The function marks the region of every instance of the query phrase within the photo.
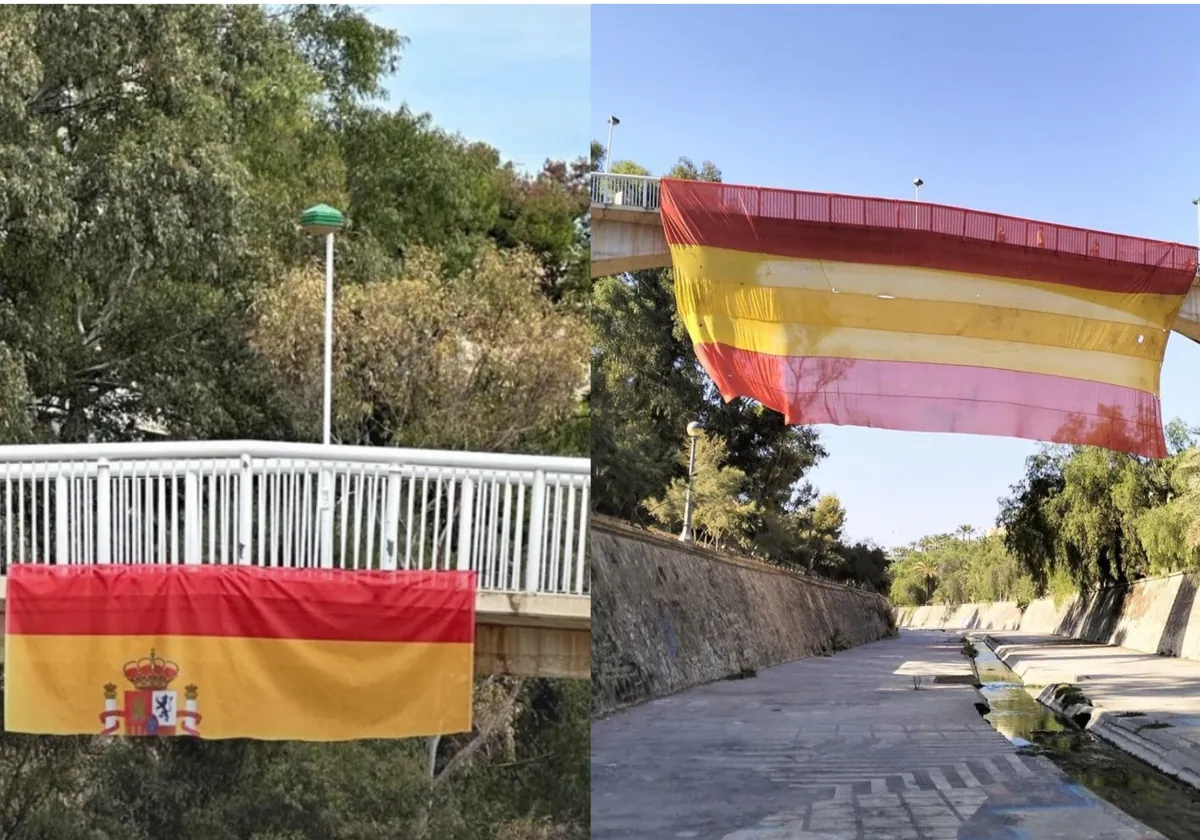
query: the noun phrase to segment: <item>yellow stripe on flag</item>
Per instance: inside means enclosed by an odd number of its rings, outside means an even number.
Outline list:
[[[680,316],[695,344],[722,344],[732,348],[773,356],[820,357],[972,366],[1053,375],[1123,386],[1158,395],[1160,362],[1103,352],[1078,350],[956,336],[933,336],[844,327],[826,327],[792,323],[766,323],[713,315],[692,315]]]
[[[1171,295],[1139,294],[1135,295],[1099,291],[1074,286],[924,268],[791,258],[704,246],[670,246],[676,279],[694,280],[702,278],[715,283],[823,291],[872,296],[887,295],[900,299],[993,306],[1169,330],[1181,305],[1182,297]]]
[[[916,300],[809,289],[783,289],[687,278],[676,284],[678,310],[684,319],[708,315],[768,324],[801,323],[811,327],[845,327],[868,330],[972,338],[1081,350],[1096,350],[1159,362],[1163,358],[1168,332],[1164,330],[1055,314],[966,303]]]
[[[168,687],[179,710],[184,710],[186,687],[194,686],[199,731],[204,739],[248,737],[272,740],[332,741],[365,738],[404,738],[471,730],[473,669],[472,643],[358,642],[202,636],[86,636],[22,635],[9,633],[6,638],[6,719],[9,729],[38,734],[100,733],[105,730],[106,686],[114,686],[115,699],[108,703],[124,713],[128,702],[139,703],[122,665],[150,652],[179,664],[179,676]]]

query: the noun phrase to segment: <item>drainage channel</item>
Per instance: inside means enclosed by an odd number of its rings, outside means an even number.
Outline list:
[[[1173,840],[1193,840],[1200,837],[1200,792],[1083,730],[1037,701],[1035,697],[1042,687],[1026,687],[981,639],[976,638],[974,663],[979,679],[979,690],[991,708],[982,715],[997,730],[1025,752],[1038,754],[1048,759],[1079,783],[1131,816]]]

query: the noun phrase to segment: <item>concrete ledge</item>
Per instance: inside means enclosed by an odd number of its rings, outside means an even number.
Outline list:
[[[637,224],[661,228],[662,224],[660,211],[613,205],[602,205],[592,204],[590,211],[592,222],[601,221],[607,221]]]
[[[591,599],[586,596],[548,594],[510,593],[486,591],[480,591],[476,598],[477,623],[578,629],[586,631],[590,628],[591,608]]]
[[[1019,660],[1018,643],[999,644],[999,640],[987,636],[986,641],[998,658],[1028,684],[1037,685],[1036,680],[1046,680],[1037,700],[1053,711],[1084,726],[1085,730],[1137,758],[1193,787],[1200,789],[1200,717],[1166,712],[1143,712],[1132,709],[1105,708],[1104,701],[1096,698],[1104,695],[1103,676],[1093,687],[1099,692],[1096,696],[1088,695],[1088,675],[1067,673],[1050,667],[1030,665]],[[1047,641],[1052,643],[1038,649],[1042,656],[1061,646],[1064,651],[1082,646],[1077,644],[1053,645],[1054,640],[1034,637],[1024,646],[1031,647]],[[1092,651],[1106,648],[1116,653],[1119,649],[1107,645],[1085,644]],[[1061,686],[1069,686],[1075,690],[1064,696]],[[1117,702],[1124,703],[1126,698],[1113,694]]]
[[[507,674],[515,676],[590,679],[590,632],[585,630],[558,628],[540,628],[481,624],[477,625],[475,648],[475,673]]]

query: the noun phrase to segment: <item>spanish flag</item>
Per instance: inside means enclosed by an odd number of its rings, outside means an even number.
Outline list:
[[[849,425],[913,431],[971,433],[1100,446],[1154,458],[1166,455],[1159,399],[1159,377],[1169,332],[1196,273],[1197,248],[924,203],[664,179],[661,186],[661,216],[675,271],[677,306],[701,362],[726,400],[747,396],[784,415],[788,423]]]
[[[469,731],[472,725],[476,573],[291,570],[236,566],[76,566],[10,565],[5,622],[5,725],[9,732],[64,735],[91,734],[323,741],[424,736]]]

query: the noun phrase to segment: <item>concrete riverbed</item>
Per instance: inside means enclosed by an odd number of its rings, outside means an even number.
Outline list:
[[[1027,754],[980,717],[971,663],[961,652],[961,634],[910,631],[830,656],[805,659],[759,671],[756,677],[701,686],[592,721],[592,837],[598,840],[688,838],[703,840],[994,840],[1013,838],[1101,838],[1105,840],[1158,840],[1164,837],[1088,791],[1042,756]]]

